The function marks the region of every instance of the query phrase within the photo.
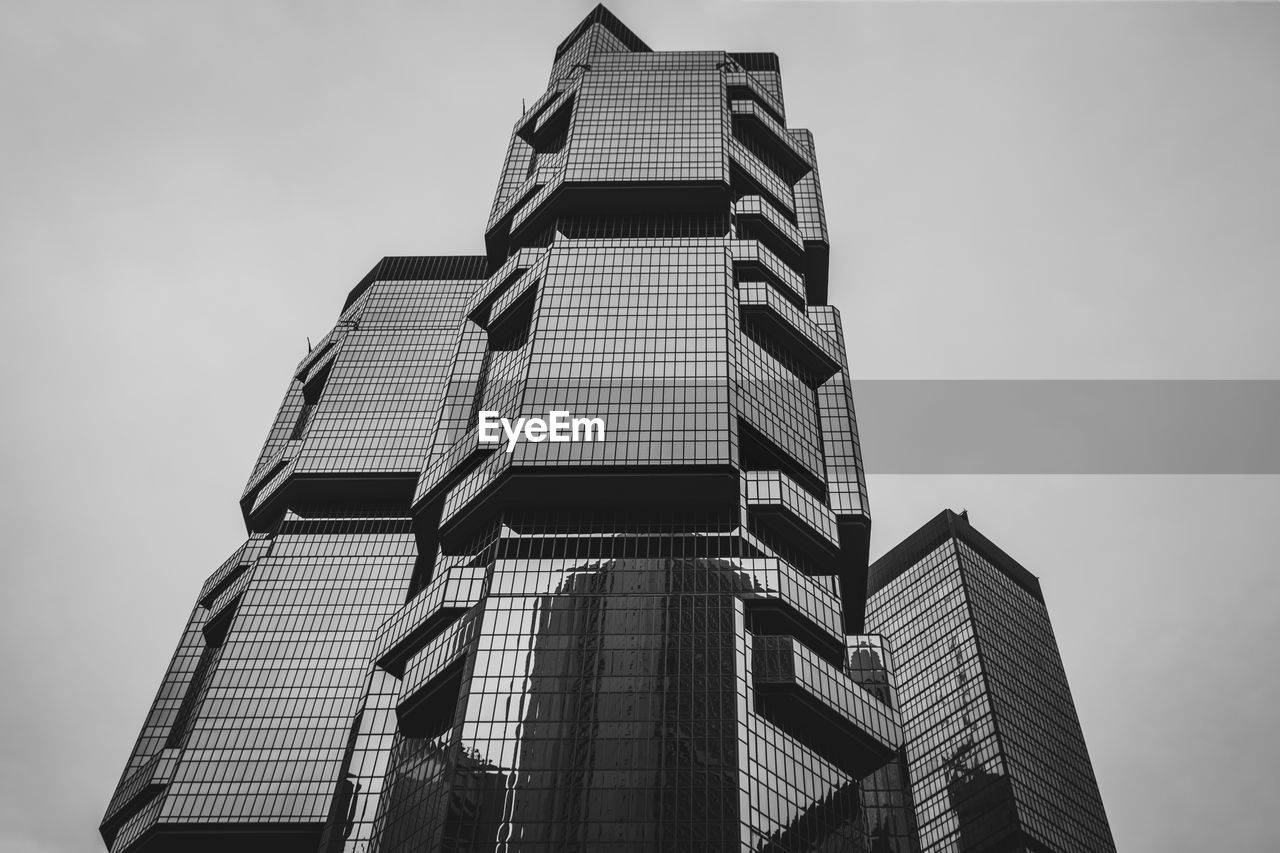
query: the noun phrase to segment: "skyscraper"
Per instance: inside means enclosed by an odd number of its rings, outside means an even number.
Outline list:
[[[910,774],[905,748],[900,748],[892,760],[858,782],[859,805],[858,811],[867,828],[870,853],[920,853],[918,834],[911,789]],[[850,671],[857,682],[882,701],[896,708],[900,707],[896,686],[895,668],[889,640],[881,635],[863,635],[848,637],[848,658]]]
[[[915,807],[922,851],[1051,851],[1055,853],[1101,853],[1115,848],[1038,580],[970,525],[967,515],[944,511],[878,560],[870,569],[867,626],[891,639]]]
[[[207,579],[101,826],[110,850],[418,851],[423,850],[860,850],[872,842],[856,782],[894,758],[902,737],[896,710],[848,662],[846,642],[862,630],[869,518],[840,319],[826,302],[828,245],[812,135],[787,125],[777,56],[716,51],[655,53],[602,6],[595,8],[556,49],[547,91],[515,123],[480,255],[383,258],[350,292],[335,326],[294,369],[278,413],[240,501],[249,538]]]

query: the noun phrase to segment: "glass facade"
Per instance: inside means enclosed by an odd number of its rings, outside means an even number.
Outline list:
[[[1051,851],[1063,853],[1102,853],[1115,849],[1038,580],[970,526],[967,516],[945,511],[871,566],[866,626],[893,641],[894,670],[905,735],[905,753],[922,851]]]
[[[862,634],[870,521],[839,315],[827,302],[827,238],[812,135],[787,125],[777,56],[716,51],[655,52],[599,6],[556,49],[548,90],[515,122],[479,256],[383,258],[352,290],[334,327],[297,366],[240,502],[249,537],[207,580],[100,829],[110,851],[258,850],[362,853],[434,850],[914,850],[888,644]],[[600,441],[481,441],[481,414],[543,419],[556,410],[603,421]]]

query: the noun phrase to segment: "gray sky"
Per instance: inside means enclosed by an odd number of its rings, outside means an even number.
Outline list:
[[[592,5],[586,2],[226,2],[8,2],[0,29],[0,277],[5,293],[2,539],[6,546],[0,656],[0,848],[17,852],[100,850],[94,831],[201,583],[243,538],[236,501],[296,361],[331,324],[347,290],[384,254],[478,253],[507,138],[521,105],[543,91],[555,45]],[[773,50],[781,55],[790,123],[815,131],[832,240],[832,301],[842,309],[853,369],[860,378],[1280,378],[1280,3],[1068,3],[618,2],[610,7],[655,49]],[[975,525],[1041,577],[1116,839],[1122,851],[1267,850],[1280,847],[1276,655],[1280,585],[1264,535],[1280,512],[1275,476],[882,476],[870,478],[877,555],[943,507],[968,508]]]

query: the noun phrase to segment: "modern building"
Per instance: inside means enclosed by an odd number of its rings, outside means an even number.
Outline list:
[[[868,835],[870,853],[920,853],[909,767],[904,744],[890,761],[858,782],[860,820],[864,822]],[[896,671],[890,641],[882,635],[869,634],[848,637],[848,665],[855,681],[883,702],[895,708],[900,707],[896,684]]]
[[[858,782],[897,757],[902,737],[896,709],[847,650],[862,631],[870,521],[839,316],[827,302],[828,241],[812,135],[788,124],[777,57],[768,53],[654,52],[607,10],[597,6],[556,49],[547,90],[515,121],[480,255],[383,258],[349,293],[335,326],[291,372],[282,404],[240,500],[249,538],[207,579],[100,828],[110,851],[287,851],[862,850],[883,836],[885,802],[865,808]],[[493,418],[509,420],[497,442],[484,439]]]
[[[1115,848],[1038,579],[971,526],[966,513],[942,512],[872,565],[868,585],[867,627],[891,640],[896,684],[906,741],[905,750],[922,850],[1051,853],[1101,853]]]

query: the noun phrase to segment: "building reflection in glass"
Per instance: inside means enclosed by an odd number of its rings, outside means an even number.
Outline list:
[[[868,849],[857,781],[806,748],[787,744],[786,735],[755,713],[749,684],[747,602],[777,592],[758,581],[752,557],[712,556],[713,552],[745,550],[746,542],[716,529],[724,524],[667,524],[617,535],[566,536],[573,519],[546,521],[544,535],[530,522],[506,528],[489,550],[496,556],[469,673],[458,682],[457,718],[433,739],[400,738],[392,753],[390,775],[397,781],[386,794],[375,850],[444,849],[576,850],[608,849],[739,849],[744,836],[742,806],[752,806],[760,848],[769,850]],[[571,548],[587,554],[585,558],[535,556]],[[800,790],[778,787],[774,776],[795,778]],[[783,761],[804,773],[784,775]],[[445,813],[443,802],[468,804]]]

